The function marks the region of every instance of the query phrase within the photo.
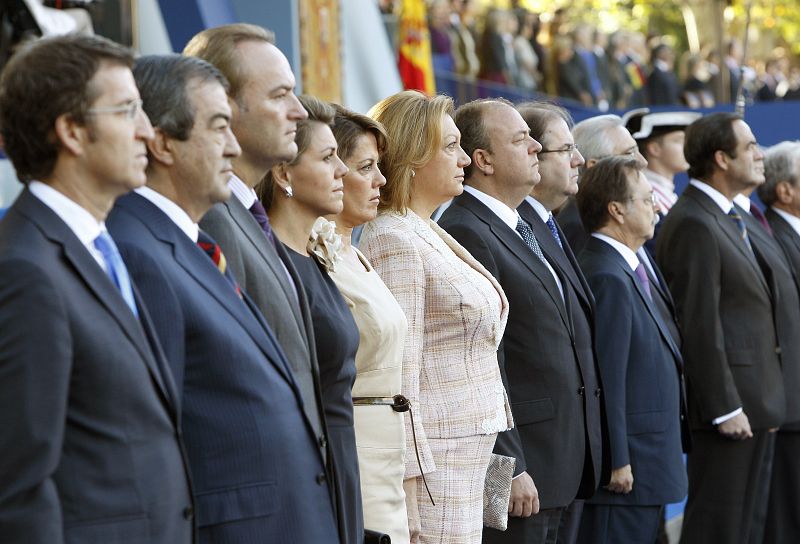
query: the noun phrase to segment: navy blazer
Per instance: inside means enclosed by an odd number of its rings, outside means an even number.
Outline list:
[[[254,543],[266,540],[281,542],[337,542],[336,529],[323,463],[313,430],[303,413],[301,397],[282,351],[264,320],[246,296],[241,300],[207,255],[183,233],[171,219],[148,200],[135,193],[119,199],[107,223],[151,313],[177,382],[181,385],[182,424],[195,487],[201,542]],[[308,512],[314,512],[314,523],[308,523]]]
[[[181,447],[173,381],[153,335],[147,311],[133,286],[139,317],[138,321],[111,280],[61,218],[26,189],[0,223],[0,446],[0,542],[33,544],[146,542],[158,544],[191,543],[193,527],[188,470]]]
[[[466,192],[455,198],[440,220],[441,226],[469,251],[501,284],[509,301],[509,318],[498,356],[517,428],[497,436],[496,452],[517,457],[533,479],[538,489],[542,508],[564,507],[575,499],[591,496],[598,486],[601,469],[601,398],[595,373],[591,338],[577,337],[569,309],[580,306],[569,282],[562,278],[568,302],[564,302],[552,275],[516,232],[471,194]]]
[[[618,494],[602,489],[589,502],[603,504],[658,505],[681,501],[686,494],[688,482],[682,458],[682,428],[688,415],[682,410],[682,360],[680,351],[661,315],[645,293],[633,271],[619,252],[607,243],[592,236],[578,258],[596,300],[597,324],[597,355],[604,386],[611,446],[611,462],[614,469],[631,464],[634,482],[631,494]]]

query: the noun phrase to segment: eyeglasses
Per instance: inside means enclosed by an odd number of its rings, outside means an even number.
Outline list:
[[[141,109],[143,102],[141,99],[137,99],[118,106],[91,108],[87,110],[87,114],[91,115],[106,114],[115,114],[124,113],[128,120],[134,120]]]
[[[641,198],[629,198],[628,201],[638,201],[640,200],[654,207],[658,205],[658,201],[655,194],[651,193],[649,196]]]
[[[577,146],[574,144],[569,144],[563,148],[559,149],[543,149],[538,152],[538,155],[546,154],[551,153],[566,153],[570,156],[579,151]]]

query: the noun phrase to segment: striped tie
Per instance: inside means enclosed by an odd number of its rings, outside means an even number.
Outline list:
[[[234,289],[239,297],[242,298],[241,289],[227,266],[227,261],[219,245],[206,233],[201,230],[199,230],[197,245],[206,253],[222,275],[227,279]]]
[[[751,252],[753,251],[749,238],[746,226],[742,218],[734,207],[727,213],[731,218],[735,224],[740,235],[740,237]]]

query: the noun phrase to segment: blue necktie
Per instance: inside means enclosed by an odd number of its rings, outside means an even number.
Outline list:
[[[541,261],[547,266],[545,258],[533,231],[529,224],[520,218],[517,224],[516,229],[526,244]]]
[[[753,250],[748,235],[746,226],[742,218],[738,213],[735,208],[731,208],[728,214],[734,222],[740,234],[741,239],[743,240],[745,244],[752,253]]]
[[[554,220],[552,212],[547,219],[546,224],[548,227],[558,245],[563,249],[563,245]]]
[[[93,243],[94,247],[100,252],[106,265],[106,272],[121,294],[123,299],[132,311],[134,315],[138,317],[138,313],[132,290],[130,277],[116,245],[108,232],[104,230],[95,239]]]

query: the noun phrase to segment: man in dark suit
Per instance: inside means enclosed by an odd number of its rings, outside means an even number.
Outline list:
[[[5,150],[26,187],[0,224],[0,452],[0,542],[33,544],[149,542],[163,544],[193,542],[192,498],[179,430],[176,389],[152,329],[149,315],[103,222],[117,197],[145,183],[146,141],[153,137],[153,129],[140,108],[139,94],[131,74],[132,52],[103,38],[70,36],[29,43],[6,64],[0,84],[0,122]]]
[[[580,338],[587,339],[593,337],[594,315],[594,299],[565,236],[552,214],[552,210],[560,208],[568,198],[574,197],[578,190],[578,170],[584,163],[584,159],[574,142],[570,129],[573,123],[570,114],[564,109],[549,103],[530,102],[517,105],[518,110],[530,128],[532,137],[541,143],[544,148],[538,153],[541,179],[518,208],[519,215],[528,222],[546,254],[552,258],[571,284],[580,302],[580,311],[573,316],[576,326],[588,332],[579,334]],[[571,543],[576,540],[583,504],[583,500],[576,500],[566,508],[562,515],[558,535],[558,542]],[[608,452],[604,450],[603,461],[608,461]],[[604,448],[608,445],[604,439]]]
[[[796,317],[793,321],[785,319],[781,321],[785,327],[781,338],[782,368],[787,396],[787,411],[786,420],[776,435],[765,535],[764,542],[800,542],[800,469],[797,460],[800,455],[800,396],[788,393],[797,390],[800,385],[800,366],[796,352],[791,360],[786,352],[787,344],[794,346],[794,340],[800,337],[797,333],[798,319],[795,314],[800,306],[795,297],[792,308],[792,286],[779,287],[782,295],[788,289],[790,296],[787,303],[781,295],[783,309]],[[758,196],[768,207],[765,215],[774,237],[786,256],[786,263],[796,282],[800,274],[800,173],[800,142],[784,142],[768,149],[765,156],[765,183],[758,187]]]
[[[572,129],[575,144],[586,161],[579,169],[579,174],[582,174],[599,160],[605,157],[616,155],[622,156],[627,155],[635,157],[641,162],[642,166],[646,166],[647,162],[640,153],[636,142],[626,128],[622,118],[616,115],[607,114],[590,118],[576,124]],[[570,198],[559,210],[557,216],[560,224],[573,251],[577,254],[582,250],[589,237],[582,225],[574,198]]]
[[[275,45],[272,33],[255,25],[233,24],[204,30],[194,37],[185,48],[184,54],[201,58],[216,66],[230,81],[229,99],[233,107],[231,128],[243,151],[232,161],[234,173],[228,183],[232,193],[231,198],[212,207],[201,220],[200,226],[214,238],[223,250],[239,284],[251,297],[275,333],[287,356],[303,398],[304,410],[314,429],[322,455],[326,457],[326,445],[312,324],[305,291],[286,251],[272,233],[268,218],[253,189],[271,167],[282,161],[291,161],[298,151],[294,138],[296,123],[308,115],[293,93],[295,80],[287,59]]]
[[[227,181],[231,173],[231,160],[241,152],[230,127],[231,112],[226,95],[227,81],[213,66],[200,59],[173,55],[140,58],[134,67],[134,75],[143,97],[144,108],[156,128],[156,137],[147,147],[151,157],[146,186],[119,200],[109,218],[109,226],[153,316],[160,339],[181,391],[182,420],[190,465],[194,479],[201,543],[320,542],[337,542],[336,527],[323,462],[315,434],[302,409],[302,399],[283,352],[266,322],[227,268],[225,257],[212,237],[198,228],[197,222],[212,205],[230,197]],[[308,512],[314,512],[313,523],[309,523]]]
[[[583,223],[592,234],[579,259],[596,300],[597,356],[603,380],[609,424],[612,474],[609,485],[587,501],[583,511],[579,541],[587,544],[624,542],[655,543],[663,505],[683,500],[687,489],[687,479],[682,457],[682,436],[688,436],[682,378],[682,360],[678,346],[667,324],[675,316],[662,313],[654,303],[654,291],[636,252],[653,235],[658,207],[653,191],[634,158],[610,157],[600,161],[585,174],[577,201]]]
[[[658,45],[652,50],[651,57],[652,68],[646,83],[648,99],[649,105],[677,105],[679,101],[680,88],[677,77],[674,71],[675,54],[671,47],[663,43]]]
[[[542,147],[530,137],[528,125],[509,104],[495,100],[473,102],[458,109],[455,120],[462,134],[462,145],[473,161],[465,171],[467,187],[440,219],[440,224],[477,258],[500,282],[509,300],[510,313],[499,357],[517,428],[499,436],[495,452],[517,458],[517,475],[513,481],[508,531],[484,530],[484,542],[555,542],[562,510],[577,497],[590,497],[599,484],[602,454],[601,401],[592,348],[591,331],[571,282],[538,240],[530,225],[515,210],[539,180],[537,153]],[[531,505],[534,480],[542,510],[531,517]]]
[[[691,182],[665,219],[657,245],[657,260],[674,295],[682,332],[693,447],[688,459],[689,494],[683,522],[682,543],[760,541],[763,536],[763,514],[766,506],[769,478],[768,461],[774,439],[773,429],[784,423],[786,404],[781,367],[781,350],[774,315],[775,295],[770,287],[770,280],[759,265],[747,226],[731,202],[734,196],[763,182],[763,156],[748,125],[735,113],[714,113],[694,122],[686,131],[685,155],[690,165]]]

